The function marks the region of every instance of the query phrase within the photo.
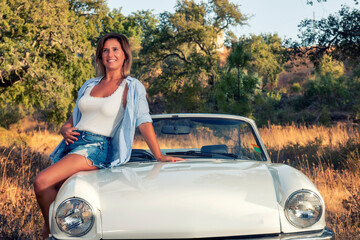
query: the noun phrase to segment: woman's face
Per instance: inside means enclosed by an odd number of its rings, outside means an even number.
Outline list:
[[[105,43],[103,48],[102,57],[103,63],[106,69],[106,72],[121,70],[125,59],[125,55],[120,44],[117,39],[107,39]]]

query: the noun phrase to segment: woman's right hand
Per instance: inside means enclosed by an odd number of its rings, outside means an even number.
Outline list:
[[[67,146],[70,142],[71,144],[78,140],[76,137],[76,136],[80,135],[80,133],[73,131],[78,129],[77,128],[66,126],[66,123],[65,125],[61,127],[60,132],[64,138],[66,144]]]

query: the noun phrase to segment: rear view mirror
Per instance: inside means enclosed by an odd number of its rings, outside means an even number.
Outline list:
[[[189,126],[181,125],[164,125],[161,129],[161,133],[165,134],[174,135],[184,135],[189,134],[191,130]]]

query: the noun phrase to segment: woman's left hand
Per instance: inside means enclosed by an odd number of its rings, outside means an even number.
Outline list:
[[[175,157],[166,155],[162,155],[156,158],[156,160],[160,162],[171,162],[186,161],[186,159]]]

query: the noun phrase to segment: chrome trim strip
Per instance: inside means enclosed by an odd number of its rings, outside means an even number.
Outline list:
[[[205,240],[237,240],[290,240],[334,240],[335,238],[334,232],[330,228],[326,227],[322,230],[318,231],[290,233],[288,234],[280,234],[277,236],[262,235],[262,236],[257,235],[253,236],[250,235],[246,236],[232,236],[224,237],[204,238],[200,238],[198,239]]]

